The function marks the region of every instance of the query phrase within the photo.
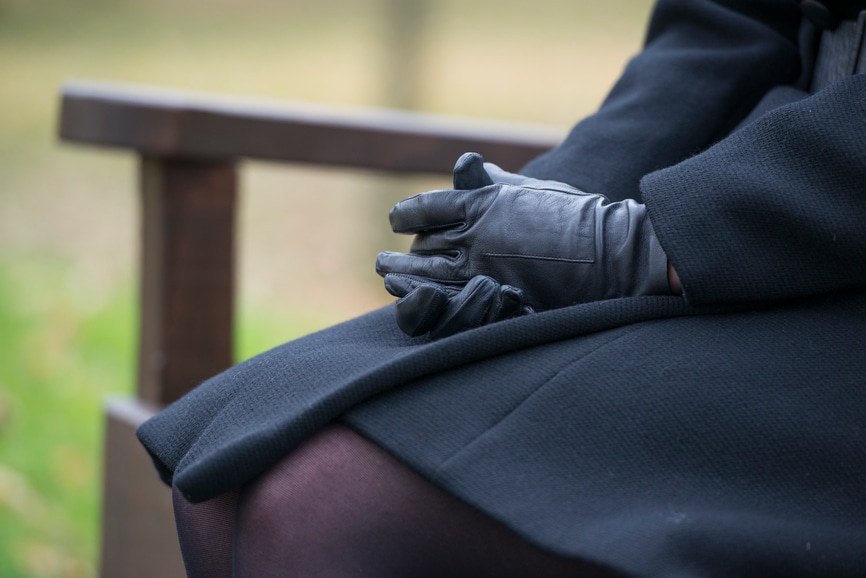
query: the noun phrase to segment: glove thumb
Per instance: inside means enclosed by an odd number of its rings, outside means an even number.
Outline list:
[[[494,182],[490,177],[485,169],[483,157],[479,154],[474,152],[464,153],[456,162],[453,172],[453,184],[455,189],[460,190],[470,190],[482,188],[486,186],[494,184]]]
[[[520,186],[525,185],[530,186],[541,182],[539,180],[519,174],[506,171],[501,168],[497,165],[486,161],[483,166],[486,173],[491,180],[495,183],[503,183]]]
[[[540,180],[504,170],[497,165],[489,162],[484,162],[483,158],[479,153],[469,152],[462,155],[455,164],[453,174],[454,188],[458,190],[469,190],[481,188],[497,183],[503,183],[512,185],[539,186],[551,185]]]

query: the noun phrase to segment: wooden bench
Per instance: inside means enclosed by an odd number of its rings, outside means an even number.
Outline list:
[[[60,136],[64,141],[128,149],[140,155],[141,232],[140,321],[137,397],[108,400],[105,451],[101,575],[108,577],[168,577],[184,575],[175,533],[169,490],[159,482],[147,455],[133,436],[136,427],[161,407],[179,398],[202,380],[229,367],[233,363],[232,345],[235,259],[234,228],[239,164],[244,158],[360,168],[388,172],[449,174],[455,160],[463,152],[474,150],[512,171],[561,140],[563,130],[537,126],[475,121],[397,111],[346,109],[309,105],[220,98],[184,92],[92,82],[66,83],[61,94]]]

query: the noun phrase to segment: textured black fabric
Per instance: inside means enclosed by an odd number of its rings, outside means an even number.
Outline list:
[[[814,294],[866,286],[866,142],[866,75],[856,75],[836,82],[811,97],[780,107],[747,125],[701,155],[646,177],[642,182],[645,200],[656,232],[684,284],[687,297],[695,303],[743,300],[756,301]]]
[[[366,399],[425,376],[508,353],[646,320],[686,314],[691,308],[678,297],[643,297],[599,302],[508,320],[433,342],[423,338],[408,339],[396,325],[391,306],[278,347],[234,367],[208,381],[141,426],[137,431],[138,437],[155,458],[156,466],[166,483],[173,483],[192,501],[208,500],[254,478],[319,428]],[[563,361],[555,354],[551,362],[557,365]],[[538,368],[546,363],[539,357]]]
[[[866,472],[866,355],[866,296],[860,294],[797,302],[759,312],[675,318],[641,323],[507,355],[430,377],[371,401],[346,416],[347,422],[444,488],[510,525],[526,538],[560,553],[604,564],[638,576],[861,576],[866,555],[866,498],[861,480]]]
[[[741,121],[770,88],[795,81],[799,71],[798,36],[800,13],[796,3],[789,0],[667,0],[658,3],[649,26],[644,50],[631,61],[598,112],[579,123],[559,147],[529,163],[520,172],[534,177],[562,181],[588,192],[605,195],[612,200],[631,198],[641,199],[638,182],[645,174],[674,164],[704,149],[725,135]]]
[[[406,338],[395,325],[390,307],[286,345],[217,376],[140,428],[139,435],[165,477],[196,501],[213,497],[249,481],[336,416],[440,486],[543,548],[639,576],[862,576],[866,554],[866,354],[866,186],[865,77],[843,78],[810,97],[779,88],[784,106],[743,119],[774,87],[797,78],[796,4],[780,1],[662,0],[654,14],[646,49],[632,62],[599,113],[577,126],[562,146],[526,168],[534,177],[564,180],[589,191],[637,197],[639,184],[656,232],[683,280],[686,297],[645,297],[590,303],[505,321],[433,342]]]

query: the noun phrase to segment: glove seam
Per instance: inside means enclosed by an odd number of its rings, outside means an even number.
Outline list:
[[[481,256],[500,258],[510,258],[535,260],[552,261],[570,263],[593,263],[597,260],[593,258],[576,259],[557,257],[551,257],[535,255],[514,254],[502,253],[482,253]]]

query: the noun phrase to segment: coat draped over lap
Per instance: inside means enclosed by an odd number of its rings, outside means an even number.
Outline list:
[[[797,41],[801,18],[796,2],[781,0],[660,0],[654,12],[643,51],[632,60],[598,113],[580,122],[561,145],[523,168],[531,176],[560,180],[613,199],[638,198],[647,205],[655,231],[684,284],[684,297],[638,297],[583,304],[497,323],[435,341],[402,335],[388,307],[273,349],[211,379],[140,427],[138,434],[163,477],[195,501],[207,500],[256,477],[325,423],[342,420],[436,484],[503,523],[534,544],[563,555],[575,556],[636,576],[866,576],[866,86],[866,75],[849,75],[810,95],[793,88],[802,70]]]

